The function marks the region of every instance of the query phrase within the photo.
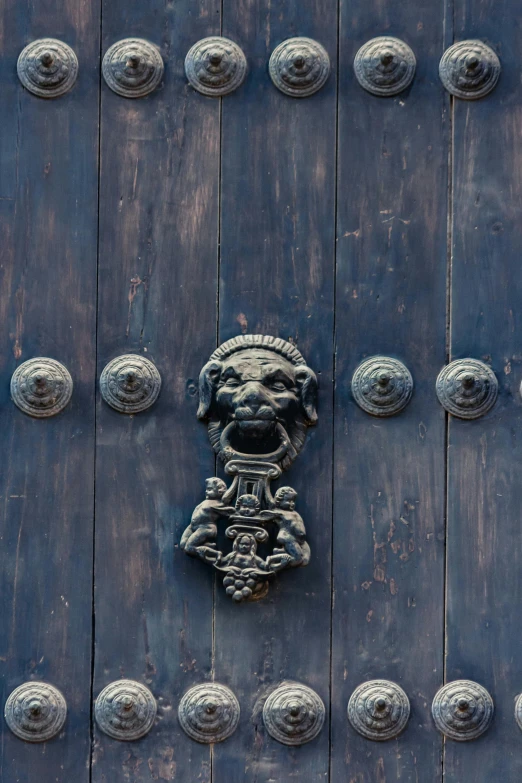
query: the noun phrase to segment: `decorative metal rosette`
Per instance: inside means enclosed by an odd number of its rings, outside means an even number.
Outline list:
[[[103,399],[113,408],[120,412],[129,414],[141,412],[149,408],[157,400],[161,387],[161,377],[155,365],[149,360],[137,354],[128,354],[117,357],[108,363],[102,372],[100,379],[100,388]]]
[[[350,698],[348,706],[348,719],[355,730],[364,737],[377,741],[386,741],[399,735],[406,727],[410,714],[410,705],[408,697],[402,688],[394,682],[383,680],[372,680],[364,683],[357,687]]]
[[[461,99],[472,100],[482,98],[493,90],[497,83],[501,72],[501,65],[498,57],[493,49],[479,40],[466,40],[454,44],[445,51],[439,65],[439,74],[445,88],[453,95]]]
[[[24,87],[37,96],[47,98],[59,97],[69,91],[75,83],[78,73],[78,60],[73,49],[60,40],[49,38],[43,38],[32,42],[24,48],[18,58],[17,69],[19,78]]]
[[[224,741],[233,734],[237,727],[240,716],[240,706],[233,692],[227,687],[217,683],[210,682],[195,686],[185,693],[179,705],[178,716],[181,725],[186,734],[197,742],[208,744]]]
[[[380,96],[393,96],[405,90],[411,83],[414,77],[416,68],[416,58],[410,47],[403,41],[394,37],[382,36],[370,40],[361,47],[355,56],[354,67],[356,77],[360,85],[370,93]]]
[[[325,707],[323,702],[316,692],[304,685],[294,682],[287,682],[282,684],[268,696],[263,708],[263,720],[268,733],[275,739],[285,745],[296,746],[304,744],[314,739],[320,732],[323,726],[325,718]]]
[[[100,729],[106,734],[112,738],[123,741],[131,741],[136,740],[146,735],[154,725],[157,709],[157,703],[149,689],[140,683],[132,680],[123,679],[107,685],[98,696],[95,703],[95,718]]]
[[[330,59],[324,47],[315,40],[305,37],[296,37],[284,41],[275,48],[271,55],[269,63],[269,73],[274,84],[281,92],[293,97],[307,97],[315,93],[323,87],[327,80],[330,72]]]
[[[192,87],[203,95],[214,97],[218,97],[229,94],[238,88],[244,81],[247,71],[247,60],[241,48],[234,42],[226,38],[213,36],[205,38],[195,43],[186,55],[185,64],[185,72],[188,80]]]
[[[457,417],[465,419],[475,419],[487,413],[495,403],[498,393],[498,383],[495,375],[491,369],[481,361],[468,358],[454,361],[442,369],[437,379],[436,390],[439,401],[445,410]]]
[[[402,362],[393,358],[382,356],[374,356],[362,362],[356,370],[352,379],[352,393],[356,402],[364,411],[372,415],[382,417],[393,415],[403,410],[410,401],[413,390],[413,380],[410,372]]]
[[[38,357],[25,362],[18,367],[11,378],[11,396],[16,405],[24,412],[32,417],[41,418],[54,416],[64,409],[70,401],[73,389],[73,382],[70,374],[63,364],[53,359],[42,357]]]
[[[27,682],[16,688],[8,697],[5,707],[5,719],[10,729],[17,737],[28,742],[45,742],[58,735],[64,726],[67,714],[67,707],[65,699],[58,689],[51,685],[40,682]]]
[[[103,58],[102,65],[103,76],[109,88],[122,97],[136,98],[143,97],[154,91],[161,83],[164,72],[164,63],[158,47],[146,40],[139,38],[127,38],[114,43],[106,52]]]
[[[439,731],[449,738],[458,741],[466,741],[476,739],[488,729],[492,721],[494,710],[493,700],[487,690],[477,683],[466,680],[459,680],[448,683],[437,692],[432,705],[432,714],[436,725]]]

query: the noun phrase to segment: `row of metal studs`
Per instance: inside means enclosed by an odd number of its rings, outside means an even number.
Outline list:
[[[102,70],[106,83],[118,95],[131,98],[143,97],[154,91],[163,82],[164,62],[158,47],[143,38],[127,38],[112,44],[103,57]],[[224,37],[213,36],[200,40],[192,46],[185,59],[185,74],[193,88],[206,96],[220,97],[236,90],[244,81],[248,68],[244,52],[236,43]],[[382,36],[370,40],[359,49],[354,60],[355,74],[360,85],[370,93],[380,96],[394,96],[409,87],[415,75],[416,59],[412,50],[405,42],[390,36]],[[330,71],[330,58],[321,43],[306,37],[297,37],[283,41],[272,51],[268,69],[274,85],[282,92],[293,97],[307,97],[317,92],[327,81]],[[440,78],[448,91],[459,98],[473,100],[487,95],[496,85],[502,68],[496,53],[481,40],[466,40],[453,45],[444,53],[439,65]],[[57,97],[69,91],[75,82],[78,74],[78,59],[73,49],[58,39],[46,38],[33,41],[20,54],[17,67],[20,80],[29,91],[41,97]]]

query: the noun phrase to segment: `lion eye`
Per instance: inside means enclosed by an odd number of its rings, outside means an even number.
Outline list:
[[[270,388],[276,391],[284,391],[286,390],[286,386],[282,382],[278,381],[273,381],[273,382],[269,384]]]
[[[225,386],[226,385],[228,387],[235,387],[239,386],[239,381],[235,378],[229,378],[226,382]]]

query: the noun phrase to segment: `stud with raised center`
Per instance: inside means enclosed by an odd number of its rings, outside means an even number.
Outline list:
[[[437,692],[432,705],[432,713],[435,724],[439,731],[447,737],[457,741],[467,741],[476,739],[484,733],[489,727],[493,718],[494,708],[493,701],[487,690],[482,686],[475,682],[467,680],[456,680],[445,685]]]
[[[188,52],[185,59],[185,71],[188,81],[195,90],[204,95],[211,97],[221,97],[235,91],[244,81],[247,71],[247,61],[242,49],[234,42],[224,37],[211,36],[195,43]]]
[[[38,97],[49,98],[54,98],[62,96],[72,88],[78,76],[78,60],[73,49],[59,39],[44,38],[33,41],[25,47],[18,58],[17,69],[19,79],[25,88]]]
[[[61,412],[68,404],[71,398],[73,389],[73,382],[71,376],[66,367],[56,360],[45,357],[39,357],[26,361],[17,368],[11,379],[11,396],[17,407],[25,413],[36,418],[45,418],[53,416]]]
[[[485,363],[475,359],[468,358],[453,361],[440,371],[436,384],[436,392],[440,403],[448,412],[457,417],[465,419],[475,419],[485,414],[492,408],[496,401],[498,393],[498,382],[494,373]]]
[[[413,379],[407,367],[397,359],[383,356],[375,356],[363,361],[355,370],[352,380],[352,393],[357,404],[366,412],[372,415],[382,417],[391,416],[403,410],[410,401],[413,390]]]
[[[159,48],[154,44],[144,39],[138,38],[127,38],[114,43],[104,55],[102,65],[102,72],[106,83],[111,90],[121,96],[129,98],[139,98],[147,96],[159,87],[163,78],[164,70],[164,64]]]
[[[6,721],[11,731],[18,737],[27,742],[46,742],[60,734],[66,721],[67,707],[64,697],[58,689],[46,683],[32,681],[23,684],[16,688],[7,699],[4,712]]]
[[[386,741],[399,735],[406,727],[410,713],[410,706],[408,697],[402,688],[394,682],[382,680],[373,680],[364,683],[357,687],[350,698],[348,706],[348,718],[353,728],[360,734],[368,739],[376,741]]]
[[[273,50],[269,63],[269,72],[273,83],[280,91],[292,97],[307,97],[315,93],[323,87],[327,80],[330,72],[330,59],[324,47],[315,40],[304,37],[295,37],[282,42]]]
[[[466,40],[454,44],[445,51],[439,65],[439,75],[444,86],[453,96],[466,100],[474,100],[484,97],[495,88],[501,73],[501,65],[498,57],[492,48],[479,40]]]
[[[379,96],[393,96],[405,90],[411,83],[414,77],[416,68],[416,60],[413,52],[407,44],[399,39],[388,36],[382,36],[370,40],[361,47],[355,56],[354,65],[355,74],[359,83],[366,91]]]
[[[275,689],[266,700],[263,710],[263,721],[268,732],[274,739],[283,744],[291,746],[298,746],[311,741],[319,734],[323,726],[325,718],[325,706],[318,694],[307,686],[294,682],[285,682]]]
[[[95,715],[98,726],[106,734],[114,739],[125,741],[134,741],[146,735],[151,729],[155,722],[157,707],[156,701],[148,688],[137,681],[123,679],[114,682],[105,687],[98,696],[95,703]]]
[[[178,710],[178,718],[185,733],[197,742],[208,744],[224,741],[233,734],[237,727],[240,715],[240,709],[238,701],[230,689],[218,683],[211,682],[197,685],[186,692],[181,701]]]
[[[103,399],[113,408],[122,413],[132,414],[147,410],[156,400],[161,390],[161,377],[155,365],[149,359],[137,354],[127,354],[115,358],[106,365],[100,377],[100,388]]]

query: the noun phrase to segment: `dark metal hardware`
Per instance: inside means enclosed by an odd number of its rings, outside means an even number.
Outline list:
[[[356,77],[360,85],[370,93],[380,96],[393,96],[405,90],[411,83],[414,77],[416,68],[416,58],[410,47],[400,39],[388,36],[382,36],[370,40],[361,47],[355,56],[354,67]]]
[[[284,41],[277,46],[272,53],[269,63],[269,73],[274,84],[281,92],[293,97],[307,97],[315,93],[323,87],[327,80],[330,72],[330,59],[324,47],[316,41],[305,37],[296,37]]]
[[[498,393],[498,382],[494,373],[488,366],[479,360],[467,358],[453,361],[441,370],[436,383],[436,390],[439,401],[446,411],[457,417],[465,419],[475,419],[487,413],[495,403]]]
[[[214,97],[224,96],[236,90],[244,81],[247,71],[247,60],[241,48],[234,42],[226,38],[214,36],[205,38],[195,43],[188,52],[185,59],[185,72],[188,80],[192,87],[203,95]]]
[[[25,413],[33,417],[42,418],[54,416],[63,410],[71,399],[73,388],[73,382],[71,376],[66,367],[56,360],[44,357],[38,357],[25,362],[16,369],[11,379],[11,396],[16,405]]]
[[[33,41],[24,48],[18,58],[17,69],[19,78],[24,87],[35,95],[45,98],[55,98],[67,93],[75,83],[78,73],[78,60],[73,49],[60,40],[49,38],[44,38]]]
[[[445,685],[437,692],[432,705],[432,713],[436,726],[440,732],[449,738],[458,741],[467,741],[476,739],[488,729],[493,718],[494,710],[493,700],[487,690],[482,686],[474,682],[466,680],[456,680]]]
[[[67,715],[67,707],[65,699],[59,690],[53,686],[42,682],[27,682],[16,688],[9,696],[6,703],[4,712],[6,721],[11,731],[22,740],[29,742],[46,742],[59,734],[64,726]]]
[[[195,508],[189,525],[184,532],[180,544],[188,555],[201,558],[222,573],[227,594],[236,602],[261,599],[268,592],[268,582],[281,569],[308,565],[310,557],[304,522],[295,508],[297,493],[290,486],[280,487],[273,498],[269,482],[279,477],[284,469],[290,466],[304,445],[307,427],[316,423],[317,379],[296,347],[282,339],[260,335],[243,335],[227,341],[214,352],[200,373],[198,418],[208,420],[209,437],[213,447],[226,466],[224,471],[234,479],[229,488],[221,478],[209,478],[206,482],[206,499]],[[217,528],[220,521],[228,523],[225,536],[234,541],[232,551],[226,554],[216,549]],[[265,560],[257,554],[258,545],[269,543],[268,524],[273,524],[277,532],[277,545]]]
[[[352,393],[357,404],[366,412],[372,415],[380,417],[390,416],[398,413],[404,409],[410,401],[413,390],[413,380],[410,372],[402,362],[393,358],[382,356],[374,356],[362,362],[355,371],[352,380]]]
[[[111,90],[123,97],[136,98],[144,97],[157,89],[162,80],[164,72],[164,63],[159,48],[148,41],[140,38],[127,38],[114,43],[105,53],[102,63],[102,70],[105,81]]]
[[[121,413],[132,414],[146,410],[156,401],[161,389],[161,376],[155,365],[149,360],[139,354],[127,354],[115,358],[106,365],[100,377],[100,388],[103,399],[113,408]]]
[[[363,736],[371,740],[384,741],[391,739],[399,735],[407,725],[410,714],[410,705],[408,697],[402,688],[394,682],[383,680],[372,680],[364,683],[357,687],[350,698],[348,706],[348,719],[355,730]]]
[[[208,744],[224,741],[233,734],[237,727],[240,716],[240,706],[233,692],[227,687],[217,683],[209,682],[192,687],[183,697],[178,708],[178,717],[181,725],[186,734],[197,742]]]
[[[146,735],[154,725],[157,709],[156,701],[149,689],[137,681],[124,679],[114,682],[105,687],[98,696],[95,703],[95,718],[100,729],[111,738],[123,741],[131,741],[136,740]]]
[[[465,100],[474,100],[484,97],[493,90],[497,83],[501,72],[501,65],[498,57],[492,48],[479,40],[466,40],[454,44],[445,51],[439,65],[439,74],[444,86],[452,95]]]
[[[263,720],[268,733],[276,740],[285,745],[294,746],[302,745],[314,739],[320,732],[323,726],[325,718],[325,707],[323,702],[316,692],[307,686],[294,682],[285,682],[273,691],[266,700],[263,709]]]

